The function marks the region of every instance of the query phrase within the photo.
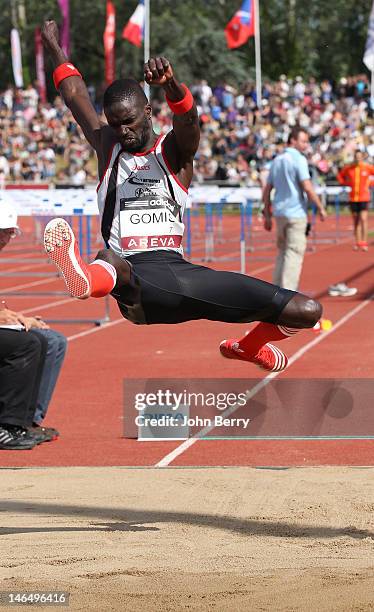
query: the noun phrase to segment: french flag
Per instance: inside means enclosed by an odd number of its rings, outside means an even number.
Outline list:
[[[122,38],[127,39],[131,43],[138,47],[141,47],[143,41],[144,31],[145,13],[144,0],[140,0],[140,1],[136,9],[130,18],[130,19],[124,28],[122,34]]]
[[[246,43],[251,36],[254,36],[255,31],[254,14],[254,0],[243,0],[240,10],[237,11],[231,20],[230,20],[225,29],[226,42],[229,49],[236,48]]]

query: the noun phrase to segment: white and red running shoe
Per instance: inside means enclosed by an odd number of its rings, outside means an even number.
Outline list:
[[[242,360],[253,363],[262,369],[272,372],[278,372],[282,371],[287,367],[288,359],[286,355],[278,348],[269,343],[263,345],[255,356],[250,356],[246,355],[245,351],[239,348],[238,340],[232,339],[221,341],[220,348],[220,352],[225,358]]]
[[[90,296],[90,277],[88,267],[81,258],[75,238],[74,234],[69,224],[63,218],[55,218],[48,223],[45,229],[44,236],[44,243],[45,249],[49,257],[56,265],[62,274],[69,292],[72,296],[80,299],[84,299]]]

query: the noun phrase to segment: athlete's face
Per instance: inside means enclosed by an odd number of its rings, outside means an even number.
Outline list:
[[[124,150],[133,153],[141,152],[145,149],[152,133],[151,110],[150,105],[141,106],[137,105],[132,99],[124,99],[124,100],[116,102],[105,108],[104,112],[109,125],[113,128]]]

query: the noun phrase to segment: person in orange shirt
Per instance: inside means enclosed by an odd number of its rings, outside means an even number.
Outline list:
[[[370,200],[370,189],[371,177],[374,176],[374,165],[369,164],[364,162],[364,155],[362,151],[356,150],[353,164],[344,166],[336,176],[340,184],[351,188],[350,197],[350,202],[354,225],[354,233],[356,242],[354,249],[368,251],[368,207]]]

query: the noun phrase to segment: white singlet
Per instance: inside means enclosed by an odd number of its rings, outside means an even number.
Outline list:
[[[106,199],[110,175],[117,156],[119,154],[115,211],[109,239],[109,246],[117,254],[124,257],[143,251],[160,250],[172,250],[183,254],[183,249],[181,244],[184,231],[183,216],[187,198],[187,190],[172,172],[164,153],[165,136],[160,136],[153,147],[146,152],[132,154],[121,150],[121,146],[118,142],[112,150],[107,168],[97,189],[99,211],[102,218]]]

